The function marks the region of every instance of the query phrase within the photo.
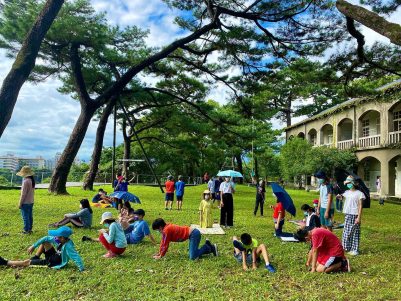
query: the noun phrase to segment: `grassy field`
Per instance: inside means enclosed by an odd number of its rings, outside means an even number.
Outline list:
[[[401,206],[389,204],[381,207],[374,201],[371,208],[364,211],[362,221],[361,255],[351,259],[352,273],[327,275],[308,273],[304,264],[308,248],[307,244],[283,243],[273,236],[273,224],[270,209],[265,208],[265,217],[254,217],[252,213],[255,195],[254,188],[239,186],[234,197],[235,215],[234,228],[227,230],[225,236],[210,236],[211,241],[218,243],[221,257],[208,257],[192,262],[188,258],[188,242],[172,244],[165,258],[159,261],[152,260],[152,256],[158,249],[148,241],[136,246],[129,246],[123,257],[111,260],[100,257],[105,253],[100,244],[80,242],[82,235],[95,235],[100,227],[98,223],[103,210],[95,208],[94,213],[94,230],[75,229],[72,237],[86,265],[86,271],[81,274],[71,262],[67,268],[57,271],[51,269],[30,267],[22,270],[0,268],[0,300],[203,300],[401,300]],[[27,259],[26,249],[37,239],[46,234],[48,223],[57,221],[66,213],[77,211],[79,198],[91,198],[93,193],[74,188],[69,190],[70,195],[57,197],[48,195],[46,190],[37,190],[34,211],[34,234],[27,236],[21,235],[22,221],[17,207],[19,190],[0,190],[0,255],[8,259]],[[146,210],[146,220],[151,223],[156,217],[163,217],[166,221],[186,225],[199,222],[197,210],[203,186],[186,188],[183,211],[164,211],[163,196],[158,188],[148,187],[130,187],[131,191],[142,199],[140,207]],[[272,275],[262,267],[255,271],[244,272],[232,256],[231,236],[246,232],[267,245],[272,258],[271,262],[279,271]],[[303,203],[310,203],[317,196],[315,192],[289,191],[296,203],[297,210]],[[285,231],[295,231],[295,226],[286,222]],[[271,194],[268,190],[266,208],[272,201]],[[335,220],[343,222],[343,215],[336,213]],[[213,213],[215,220],[220,216],[217,208]],[[155,239],[160,240],[160,235],[154,232]]]

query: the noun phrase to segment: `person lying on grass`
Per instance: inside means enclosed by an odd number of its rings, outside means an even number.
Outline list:
[[[301,241],[310,241],[312,247],[308,254],[306,266],[309,267],[311,272],[329,273],[334,272],[350,272],[350,267],[348,259],[345,257],[343,248],[341,242],[335,234],[328,230],[323,228],[316,228],[310,231],[303,229],[298,230],[294,237]]]
[[[92,238],[85,236],[82,237],[82,241],[98,241],[106,248],[107,252],[103,257],[108,258],[113,258],[124,253],[127,245],[127,242],[125,234],[121,224],[116,221],[111,212],[104,212],[102,215],[100,224],[101,224],[107,229],[99,229],[99,238]]]
[[[162,235],[162,240],[161,240],[159,253],[153,256],[154,259],[160,259],[165,256],[169,246],[170,242],[181,242],[189,240],[189,259],[194,260],[201,257],[203,255],[213,253],[214,256],[218,256],[217,245],[212,243],[206,239],[205,244],[199,249],[198,249],[201,239],[201,232],[197,229],[186,226],[180,226],[172,224],[166,224],[162,218],[159,218],[154,221],[152,225],[152,229],[159,231]]]
[[[157,243],[151,233],[147,222],[143,219],[145,215],[145,211],[143,209],[139,209],[133,212],[133,217],[134,223],[130,224],[129,220],[123,219],[121,220],[121,224],[124,230],[128,245],[129,244],[137,244],[141,242],[147,236],[155,246]]]
[[[274,273],[276,270],[270,263],[268,254],[266,246],[263,244],[259,245],[257,240],[252,238],[250,234],[246,233],[242,233],[240,237],[240,242],[236,236],[233,237],[234,252],[234,256],[237,261],[242,264],[243,268],[245,271],[248,269],[248,265],[252,265],[252,269],[256,269],[261,260],[259,255],[262,255],[265,262],[265,268],[270,272]]]
[[[32,254],[36,248],[36,254],[30,259],[19,261],[10,261],[0,257],[0,265],[15,267],[27,267],[31,265],[47,266],[56,269],[60,269],[66,266],[70,259],[74,262],[80,271],[84,271],[84,265],[82,260],[75,248],[73,241],[69,238],[73,232],[71,228],[67,226],[63,226],[55,230],[49,230],[48,235],[40,239],[27,249],[28,254]],[[43,253],[45,255],[44,259],[40,258]]]
[[[63,219],[61,221],[47,225],[50,227],[59,227],[67,224],[70,223],[77,227],[90,228],[92,224],[92,216],[93,212],[87,199],[84,199],[80,200],[80,211],[76,213],[73,213],[65,214]]]

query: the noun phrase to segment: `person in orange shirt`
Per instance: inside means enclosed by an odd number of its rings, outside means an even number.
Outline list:
[[[167,178],[167,180],[165,183],[165,187],[166,191],[165,196],[165,210],[172,210],[172,207],[174,199],[175,184],[173,180],[173,176],[169,175]],[[168,208],[169,204],[171,206]]]
[[[160,245],[159,253],[153,256],[154,259],[160,259],[165,256],[169,247],[170,242],[181,242],[189,240],[189,259],[194,260],[201,257],[203,255],[213,253],[214,256],[218,256],[218,252],[217,245],[212,243],[208,240],[206,240],[204,245],[199,249],[199,245],[201,240],[201,234],[198,229],[185,226],[180,226],[172,224],[166,224],[162,218],[159,218],[154,221],[152,225],[152,229],[159,231],[162,235],[162,239]]]

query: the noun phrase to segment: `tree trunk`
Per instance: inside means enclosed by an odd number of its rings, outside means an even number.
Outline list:
[[[87,105],[81,108],[81,112],[79,117],[76,123],[72,133],[66,146],[61,156],[53,173],[50,185],[48,191],[55,194],[67,194],[66,185],[68,175],[74,160],[79,150],[84,138],[91,120],[98,106],[92,105]]]
[[[129,133],[127,133],[127,124],[125,118],[123,121],[123,127],[122,132],[123,130],[124,146],[124,160],[126,160],[130,159],[131,151],[131,137]],[[129,162],[130,161],[123,161],[123,170],[122,172],[125,177],[128,178]]]
[[[238,155],[235,155],[235,158],[237,162],[239,171],[242,175],[244,175],[243,170],[243,166],[242,159],[240,154],[236,154]],[[240,183],[243,184],[243,178],[240,178]]]
[[[0,137],[1,137],[10,119],[18,97],[20,89],[30,74],[35,65],[36,59],[42,42],[46,34],[61,8],[65,0],[48,0],[32,27],[28,33],[20,50],[10,71],[4,80],[0,92]]]
[[[95,143],[91,159],[90,168],[87,176],[84,181],[83,188],[85,190],[93,190],[93,184],[95,180],[97,173],[102,151],[104,135],[110,115],[112,112],[116,101],[110,101],[105,108],[99,121],[98,127],[97,129]]]

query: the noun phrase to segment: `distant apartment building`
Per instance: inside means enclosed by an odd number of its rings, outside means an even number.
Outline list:
[[[381,176],[383,193],[389,196],[401,197],[401,92],[401,82],[379,88],[380,95],[357,99],[352,99],[286,128],[286,141],[296,136],[306,139],[315,147],[335,147],[342,150],[353,149],[359,161],[358,166],[358,174],[365,182],[372,192],[376,191],[375,183],[377,176]]]
[[[11,171],[16,171],[19,167],[19,161],[18,157],[17,157],[12,154],[6,154],[8,155],[0,156],[0,168],[7,169]]]
[[[38,156],[40,157],[32,158],[19,158],[19,165],[20,167],[25,166],[30,166],[31,168],[40,169],[44,169],[45,167],[45,162],[46,160],[42,157]]]

